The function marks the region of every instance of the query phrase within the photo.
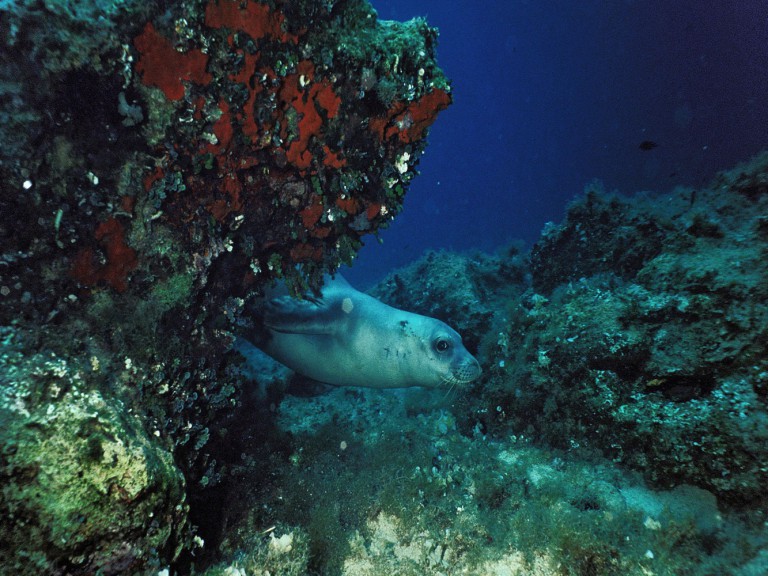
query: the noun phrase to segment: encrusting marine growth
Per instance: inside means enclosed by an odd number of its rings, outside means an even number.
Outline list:
[[[0,572],[153,574],[196,546],[193,522],[227,474],[216,448],[240,399],[242,376],[237,369],[232,334],[249,299],[278,277],[296,292],[318,286],[324,274],[353,259],[364,238],[388,224],[398,213],[426,142],[427,129],[451,100],[450,85],[435,61],[436,31],[419,19],[407,23],[381,22],[367,1],[201,0],[155,3],[52,0],[41,11],[33,1],[6,3],[0,13],[0,296],[1,345],[0,381],[13,383],[0,403],[0,477],[8,488],[0,498]],[[106,485],[77,494],[81,517],[53,518],[50,530],[45,527],[57,496],[46,492],[79,477],[86,486],[94,477]],[[48,466],[61,447],[55,438],[69,422],[76,427],[67,467]],[[103,512],[111,497],[127,520],[114,527]],[[118,444],[126,454],[116,458],[130,469],[119,479],[108,474]],[[74,415],[86,398],[103,398],[104,408]],[[67,365],[66,373],[50,373],[44,362],[54,354]],[[128,480],[142,499],[141,514],[134,512]],[[35,434],[17,433],[33,418]],[[51,541],[62,529],[72,533]]]
[[[161,33],[151,21],[133,41],[139,55],[135,67],[144,86],[160,90],[167,102],[170,126],[180,137],[160,142],[154,168],[143,180],[148,194],[163,194],[168,181],[180,173],[184,190],[174,191],[162,205],[163,221],[180,228],[207,212],[215,224],[231,231],[233,256],[239,259],[243,283],[251,285],[265,278],[293,274],[297,263],[311,275],[319,270],[329,271],[352,258],[362,236],[375,231],[397,214],[423,145],[426,129],[450,102],[449,86],[430,58],[435,33],[418,20],[405,26],[407,33],[391,37],[392,24],[379,24],[383,35],[374,28],[375,14],[365,3],[350,2],[338,28],[320,18],[319,9],[311,3],[287,3],[282,10],[255,2],[245,3],[223,0],[206,3],[202,20],[195,28],[186,20],[177,20],[174,30]],[[335,6],[330,15],[335,18],[341,11]]]

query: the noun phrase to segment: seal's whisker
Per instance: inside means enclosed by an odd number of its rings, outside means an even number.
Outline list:
[[[456,386],[456,382],[454,381],[455,382],[450,382],[450,386],[441,400],[441,402],[444,402],[445,400],[455,388]]]

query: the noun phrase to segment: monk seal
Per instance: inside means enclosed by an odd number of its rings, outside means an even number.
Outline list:
[[[327,278],[318,298],[310,295],[298,300],[287,295],[268,298],[261,308],[262,323],[266,333],[252,342],[274,359],[301,375],[330,385],[393,388],[418,386],[434,388],[465,384],[479,377],[481,370],[479,363],[465,348],[458,333],[440,320],[393,308],[370,296],[356,290],[339,275]]]

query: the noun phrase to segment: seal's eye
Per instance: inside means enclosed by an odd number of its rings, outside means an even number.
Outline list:
[[[438,352],[443,352],[447,351],[450,347],[450,342],[445,339],[440,339],[436,340],[435,347]]]

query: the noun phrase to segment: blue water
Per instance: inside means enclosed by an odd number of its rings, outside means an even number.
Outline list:
[[[450,0],[373,0],[381,19],[405,20],[421,15],[440,30],[438,61],[453,82],[454,105],[442,113],[430,132],[430,142],[400,216],[382,235],[383,245],[370,238],[348,276],[357,285],[368,286],[393,268],[412,261],[428,248],[491,250],[517,238],[533,243],[546,221],[561,221],[565,205],[592,179],[601,179],[608,190],[617,189],[628,195],[641,190],[667,191],[678,185],[705,185],[715,173],[746,159],[768,145],[768,25],[768,1],[674,0],[617,1],[585,0]],[[638,145],[650,140],[659,146],[645,151]]]

